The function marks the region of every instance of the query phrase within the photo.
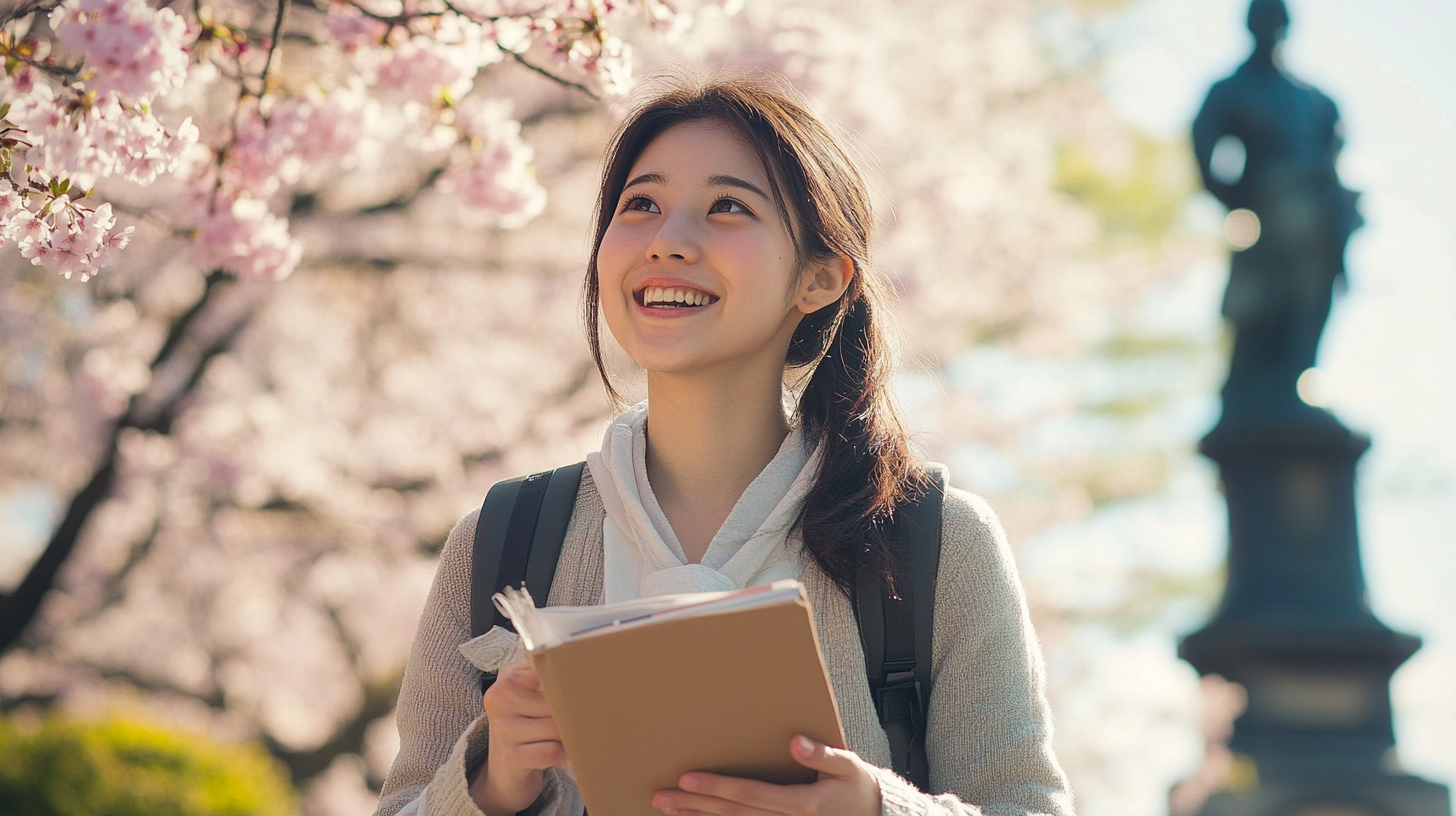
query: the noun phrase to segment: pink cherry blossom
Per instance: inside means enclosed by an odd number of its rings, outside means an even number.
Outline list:
[[[44,220],[28,210],[22,210],[10,217],[5,232],[6,237],[25,247],[40,243],[45,243],[49,241],[51,230],[50,225]],[[33,257],[28,254],[24,257]]]
[[[100,242],[92,258],[92,265],[98,270],[103,269],[111,265],[115,253],[126,248],[130,241],[130,237],[135,230],[135,226],[128,226],[123,229],[108,234],[104,241]]]
[[[14,211],[20,209],[23,205],[23,200],[19,192],[12,186],[5,186],[0,192],[0,222],[7,222]]]
[[[58,40],[65,47],[79,54],[88,70],[85,79],[88,89],[101,94],[113,92],[128,102],[146,102],[181,85],[185,79],[189,58],[184,47],[186,24],[177,13],[167,8],[153,9],[142,0],[67,0],[52,12],[50,22]]]
[[[327,18],[328,32],[335,42],[347,52],[352,53],[381,45],[388,27],[384,24],[368,17],[354,6],[343,2],[335,2],[330,4]]]
[[[377,79],[379,87],[393,93],[397,98],[430,100],[444,93],[457,98],[464,95],[470,88],[478,69],[486,60],[499,61],[500,55],[497,50],[483,51],[477,42],[468,41],[457,43],[441,42],[432,37],[418,35],[404,40],[386,49],[378,68]]]
[[[220,268],[240,275],[280,281],[290,275],[301,257],[301,245],[288,234],[288,220],[271,213],[265,201],[241,195],[229,204],[217,206],[201,218],[197,226],[197,236],[192,249],[192,259],[202,268]]]
[[[56,102],[54,93],[49,85],[40,84],[28,89],[22,89],[8,78],[0,85],[0,93],[11,106],[6,119],[21,129],[33,133],[43,132],[63,127],[67,121],[65,114]]]
[[[538,183],[532,168],[533,150],[520,136],[520,123],[511,118],[509,102],[472,100],[456,109],[457,127],[467,139],[468,153],[441,179],[438,188],[444,192],[455,194],[465,207],[493,215],[496,223],[506,228],[519,227],[544,210],[546,192]]]
[[[616,17],[639,15],[658,31],[691,18],[663,0],[460,0],[457,6],[430,0],[336,0],[329,5],[323,35],[311,28],[298,52],[315,52],[302,60],[254,34],[260,22],[227,5],[198,10],[138,0],[63,0],[48,12],[49,31],[35,38],[0,78],[0,93],[12,142],[10,164],[28,176],[0,204],[0,235],[31,261],[85,279],[102,269],[129,243],[135,227],[117,229],[105,201],[86,201],[112,179],[143,187],[173,175],[184,185],[169,200],[221,202],[209,207],[164,206],[152,220],[178,234],[196,236],[191,258],[205,266],[274,279],[285,277],[300,259],[300,244],[288,234],[288,220],[272,211],[282,197],[308,191],[357,166],[363,149],[403,151],[435,163],[439,189],[457,193],[453,206],[502,226],[519,226],[543,211],[546,193],[534,176],[531,149],[513,118],[472,96],[479,72],[513,54],[539,70],[608,95],[624,91],[630,80],[631,48],[609,29]]]
[[[88,280],[106,266],[112,251],[125,246],[134,227],[116,231],[116,220],[109,202],[92,209],[75,203],[66,195],[59,195],[47,200],[39,214],[23,208],[6,214],[3,237],[15,241],[22,257],[30,260],[34,265],[48,267],[68,278],[75,276]],[[20,198],[12,189],[0,197],[0,205],[6,204],[5,197]]]
[[[237,114],[232,146],[221,168],[221,179],[228,191],[265,199],[283,187],[295,185],[305,167],[326,163],[348,164],[354,157],[367,126],[372,102],[356,84],[326,95],[312,88],[305,95],[274,100],[265,118],[256,104],[248,103]]]

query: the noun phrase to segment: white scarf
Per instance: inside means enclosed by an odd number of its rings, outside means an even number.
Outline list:
[[[644,401],[616,418],[605,433],[600,452],[588,455],[587,464],[607,512],[604,528],[604,603],[683,592],[738,589],[801,576],[806,563],[800,536],[788,536],[819,470],[820,455],[810,455],[797,428],[791,431],[775,457],[750,484],[723,523],[698,564],[689,564],[678,540],[652,492],[645,469],[647,405]]]

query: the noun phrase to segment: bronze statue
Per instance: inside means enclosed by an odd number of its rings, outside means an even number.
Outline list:
[[[1237,242],[1223,310],[1236,332],[1221,421],[1200,442],[1200,450],[1217,464],[1228,511],[1228,555],[1224,594],[1210,622],[1181,640],[1178,653],[1203,675],[1218,675],[1245,688],[1247,706],[1234,722],[1226,748],[1242,771],[1238,779],[1228,770],[1221,785],[1196,808],[1199,816],[1451,816],[1448,788],[1403,772],[1396,763],[1389,684],[1393,672],[1419,648],[1419,638],[1391,630],[1372,612],[1362,567],[1356,508],[1356,467],[1371,441],[1345,427],[1333,414],[1300,401],[1296,382],[1313,363],[1334,290],[1343,277],[1346,240],[1361,224],[1354,193],[1342,187],[1334,168],[1341,141],[1337,108],[1327,96],[1289,77],[1278,61],[1278,48],[1290,21],[1282,0],[1253,0],[1247,21],[1256,43],[1252,57],[1212,89],[1193,126],[1194,144],[1205,185],[1246,223],[1257,217],[1261,230]],[[1222,161],[1220,139],[1243,143],[1244,166]],[[1207,775],[1194,787],[1208,793]]]
[[[1253,0],[1247,22],[1256,42],[1252,55],[1234,73],[1213,86],[1193,125],[1194,148],[1205,187],[1231,210],[1248,210],[1257,216],[1258,238],[1249,248],[1234,252],[1222,311],[1235,330],[1232,358],[1223,392],[1225,421],[1242,423],[1309,410],[1297,396],[1296,384],[1303,371],[1314,366],[1318,343],[1331,306],[1333,289],[1344,280],[1344,249],[1349,237],[1363,222],[1356,208],[1357,194],[1342,187],[1334,165],[1343,141],[1339,112],[1330,97],[1288,75],[1279,60],[1279,48],[1290,22],[1284,0]],[[1241,141],[1245,156],[1242,173],[1221,173],[1214,160],[1215,146],[1228,136]]]

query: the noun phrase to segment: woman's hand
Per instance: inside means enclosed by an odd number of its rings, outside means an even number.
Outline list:
[[[470,786],[471,798],[487,816],[511,816],[531,805],[541,793],[544,783],[543,772],[545,768],[565,766],[566,755],[549,706],[541,690],[539,677],[526,661],[519,661],[501,668],[495,681],[484,695],[484,706],[488,716],[489,736],[487,761]]]
[[[700,772],[685,774],[679,779],[680,789],[661,791],[654,796],[653,805],[670,816],[705,814],[717,816],[760,816],[768,814],[790,814],[794,816],[877,816],[881,811],[880,790],[869,765],[851,751],[833,748],[797,735],[791,742],[790,751],[799,763],[818,772],[819,779],[812,784],[782,785]]]

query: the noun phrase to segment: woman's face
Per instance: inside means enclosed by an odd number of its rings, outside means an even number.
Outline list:
[[[598,251],[597,264],[602,313],[615,339],[634,360],[650,373],[695,374],[743,364],[782,365],[792,333],[803,315],[831,302],[817,273],[797,277],[795,247],[771,196],[769,180],[755,151],[733,128],[712,121],[679,125],[663,132],[643,152],[632,167]]]

